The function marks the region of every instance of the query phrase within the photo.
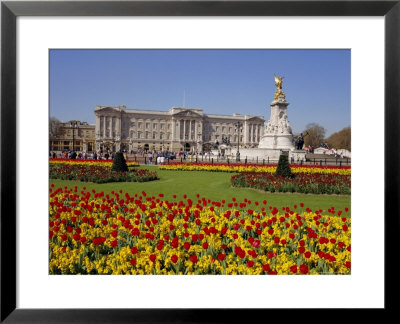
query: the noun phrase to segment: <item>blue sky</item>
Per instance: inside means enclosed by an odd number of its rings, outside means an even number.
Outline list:
[[[166,111],[173,106],[182,106],[203,109],[204,113],[226,114],[230,115],[234,113],[262,116],[268,121],[270,114],[270,106],[275,92],[274,73],[284,77],[283,90],[289,103],[288,118],[294,133],[298,133],[304,130],[307,124],[314,122],[319,124],[325,128],[327,136],[350,125],[351,73],[351,50],[233,50],[50,50],[50,116],[55,117],[62,121],[77,120],[86,121],[91,124],[95,123],[94,109],[96,105],[125,105],[129,109],[157,110]]]

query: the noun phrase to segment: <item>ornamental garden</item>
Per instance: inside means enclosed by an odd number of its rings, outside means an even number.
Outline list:
[[[282,155],[278,165],[175,163],[156,166],[141,165],[125,160],[122,154],[117,154],[113,160],[86,160],[50,159],[49,168],[50,185],[49,192],[49,274],[74,274],[207,275],[254,275],[340,275],[351,273],[351,167],[289,165],[286,157]]]

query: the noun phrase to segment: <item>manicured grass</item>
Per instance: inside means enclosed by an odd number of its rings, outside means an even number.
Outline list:
[[[333,206],[338,211],[348,207],[350,216],[351,208],[351,196],[323,195],[318,195],[290,193],[263,193],[252,189],[242,188],[231,188],[230,183],[230,178],[235,173],[215,172],[189,171],[172,171],[160,170],[155,166],[140,166],[157,172],[160,180],[152,181],[143,183],[131,182],[126,182],[99,184],[75,181],[57,180],[50,180],[50,184],[54,184],[56,188],[66,186],[72,188],[77,185],[79,191],[85,186],[87,191],[94,189],[98,192],[102,192],[108,193],[121,190],[132,195],[136,193],[140,195],[143,190],[150,196],[156,196],[160,193],[164,194],[166,199],[172,201],[174,193],[180,201],[186,193],[187,197],[191,199],[197,204],[197,194],[212,201],[222,201],[231,202],[234,196],[238,202],[242,202],[246,198],[252,202],[267,200],[267,206],[283,207],[297,205],[304,202],[304,207],[308,207],[314,210],[321,209],[325,211]]]

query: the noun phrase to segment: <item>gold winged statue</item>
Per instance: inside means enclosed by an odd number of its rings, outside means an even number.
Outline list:
[[[274,74],[275,82],[275,83],[277,90],[275,92],[274,100],[279,100],[277,99],[281,96],[283,96],[284,99],[285,98],[285,94],[282,90],[282,86],[283,78],[285,77],[279,77]]]

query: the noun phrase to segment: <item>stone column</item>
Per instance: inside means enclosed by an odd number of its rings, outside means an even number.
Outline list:
[[[117,136],[121,137],[122,132],[121,131],[121,124],[122,124],[121,120],[121,116],[117,116],[119,117],[116,117],[116,136],[119,137]]]
[[[183,140],[185,141],[186,139],[186,120],[183,120],[184,124]]]
[[[106,136],[106,116],[103,116],[103,138],[107,137]]]
[[[95,131],[95,135],[96,137],[100,135],[100,118],[96,113],[96,120]]]
[[[253,125],[251,123],[249,126],[249,142],[252,143],[252,129]]]
[[[242,127],[243,140],[242,145],[245,145],[247,143],[248,131],[248,126],[247,121],[243,121],[243,129]],[[238,133],[239,137],[239,143],[240,141],[240,137],[241,135],[240,128]]]
[[[172,134],[171,137],[172,135],[171,142],[171,146],[172,148],[172,143],[175,139],[176,129],[175,129],[176,127],[174,118],[172,118],[171,127]]]

